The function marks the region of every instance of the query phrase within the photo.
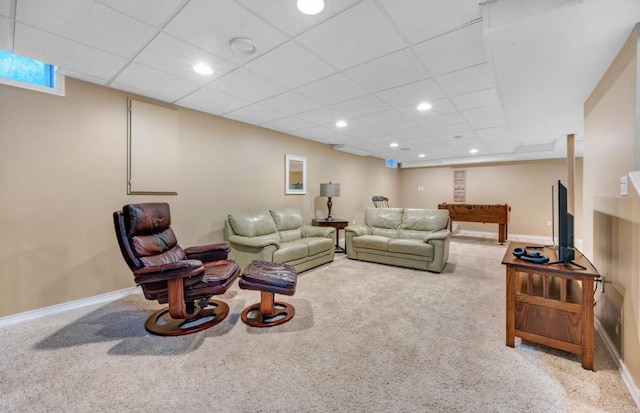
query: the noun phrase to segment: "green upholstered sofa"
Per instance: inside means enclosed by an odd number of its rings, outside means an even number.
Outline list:
[[[447,263],[449,252],[449,244],[451,233],[448,228],[449,220],[448,210],[432,209],[374,208],[366,208],[364,225],[350,225],[345,228],[346,246],[348,258],[406,267],[437,272],[441,272]]]
[[[331,227],[317,227],[303,224],[302,211],[295,209],[280,209],[276,210],[264,210],[249,212],[240,212],[229,214],[225,222],[225,237],[231,246],[230,257],[238,262],[243,270],[252,260],[261,260],[292,265],[299,272],[333,261],[335,253],[335,243],[336,229]]]

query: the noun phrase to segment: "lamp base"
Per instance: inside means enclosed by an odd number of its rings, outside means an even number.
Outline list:
[[[329,222],[331,222],[335,220],[334,218],[329,215],[325,220]]]

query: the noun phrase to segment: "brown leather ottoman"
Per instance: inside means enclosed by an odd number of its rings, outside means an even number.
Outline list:
[[[239,281],[239,288],[244,289],[261,291],[261,302],[245,308],[241,314],[242,319],[247,325],[255,327],[268,327],[278,325],[286,322],[293,318],[295,311],[294,307],[287,303],[274,301],[274,293],[292,296],[295,292],[297,277],[297,273],[293,266],[265,261],[254,260],[245,269]]]

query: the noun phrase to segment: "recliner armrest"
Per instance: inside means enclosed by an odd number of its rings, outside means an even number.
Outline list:
[[[428,242],[429,240],[438,239],[446,239],[450,237],[451,235],[451,231],[447,229],[443,229],[426,235],[423,240],[424,242]]]
[[[193,260],[183,260],[141,268],[133,272],[136,284],[143,284],[152,282],[165,281],[177,278],[186,278],[201,275],[204,273],[204,266],[202,262],[198,260]]]
[[[345,228],[345,234],[349,232],[353,233],[357,236],[366,235],[370,235],[370,230],[367,226],[361,225],[350,225],[346,227]]]
[[[336,229],[332,227],[324,227],[304,225],[302,228],[302,237],[316,237],[333,238],[333,234],[335,233]]]
[[[217,243],[199,246],[194,246],[184,249],[185,253],[190,260],[199,260],[203,262],[209,262],[223,260],[227,259],[230,249],[230,244],[227,242]]]
[[[266,247],[270,245],[275,245],[278,249],[280,246],[280,242],[276,240],[272,239],[256,238],[246,237],[237,235],[233,235],[227,240],[232,244],[236,244],[248,247],[257,248],[262,248]]]

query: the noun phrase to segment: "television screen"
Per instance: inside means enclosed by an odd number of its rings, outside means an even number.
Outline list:
[[[574,218],[572,214],[568,212],[567,189],[559,179],[553,190],[553,196],[554,242],[558,257],[558,261],[562,263],[571,263],[575,259],[574,246]]]

